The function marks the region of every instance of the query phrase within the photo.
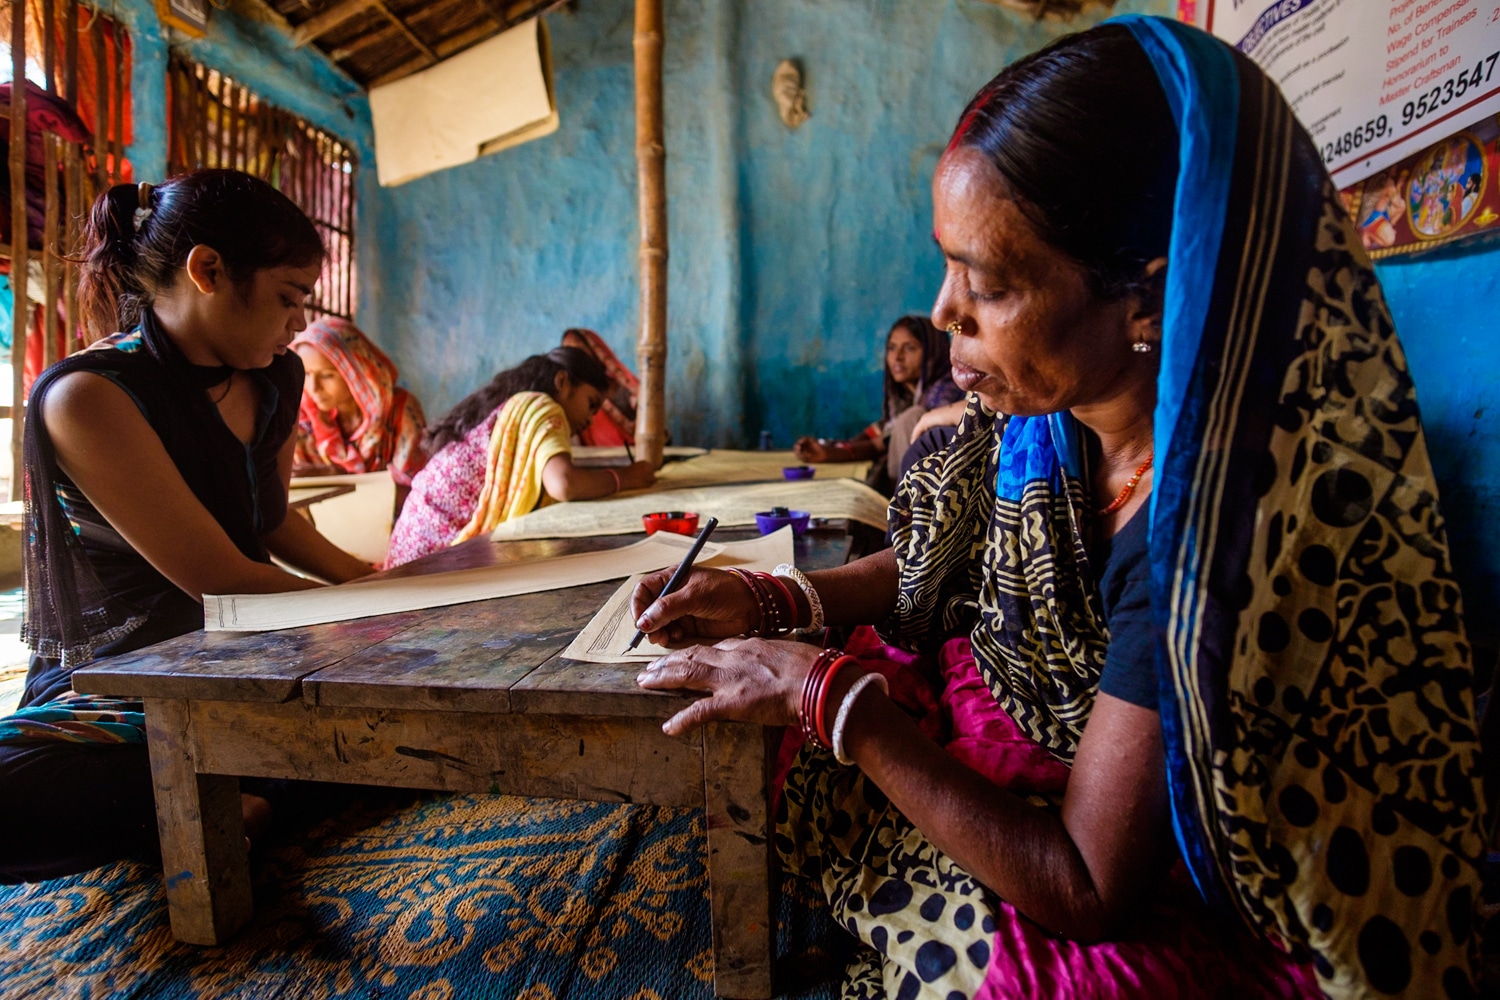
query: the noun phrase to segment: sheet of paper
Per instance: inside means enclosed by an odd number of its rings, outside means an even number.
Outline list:
[[[782,473],[785,468],[804,464],[790,451],[746,451],[715,449],[703,455],[663,466],[658,472],[656,484],[639,493],[654,493],[668,490],[751,482],[786,482]],[[870,462],[817,464],[814,480],[854,479],[863,481],[868,471]]]
[[[269,594],[233,595],[204,595],[206,631],[268,631],[341,621],[577,586],[645,573],[678,564],[692,543],[692,538],[660,532],[631,545],[605,551],[575,554],[544,560],[425,575],[375,580],[319,589]],[[699,558],[716,556],[723,547],[710,541]]]
[[[632,533],[642,531],[642,514],[676,510],[698,512],[701,518],[715,515],[724,526],[754,525],[754,514],[778,506],[807,511],[814,517],[835,519],[846,518],[884,529],[888,500],[864,484],[851,479],[811,480],[692,488],[629,494],[602,500],[554,504],[500,524],[490,536],[497,541],[525,538],[575,537]]]
[[[612,596],[564,652],[565,657],[586,662],[612,663],[648,661],[666,654],[668,650],[643,639],[634,651],[626,652],[626,647],[636,631],[630,611],[630,599],[637,582],[647,574],[642,573],[629,578]],[[720,553],[709,559],[701,559],[695,564],[713,568],[739,567],[750,571],[771,572],[779,564],[793,562],[793,538],[790,528],[784,528],[772,534],[745,541],[725,543]]]
[[[603,446],[575,445],[570,449],[574,459],[614,458],[628,460],[633,451],[628,453],[625,447],[619,445]],[[708,449],[700,447],[676,446],[664,446],[663,455],[665,459],[685,459],[698,457],[708,454]]]

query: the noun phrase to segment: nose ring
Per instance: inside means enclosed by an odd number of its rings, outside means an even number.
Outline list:
[[[954,320],[946,325],[946,331],[951,337],[963,333],[964,325],[962,320]]]

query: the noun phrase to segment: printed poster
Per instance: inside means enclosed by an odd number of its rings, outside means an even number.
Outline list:
[[[1500,221],[1500,117],[1491,116],[1470,129],[1466,129],[1342,191],[1346,207],[1359,230],[1366,249],[1376,258],[1431,248],[1494,229]]]
[[[1276,82],[1315,141],[1337,184],[1344,189],[1500,112],[1500,0],[1180,0],[1179,14],[1233,45],[1260,65]]]

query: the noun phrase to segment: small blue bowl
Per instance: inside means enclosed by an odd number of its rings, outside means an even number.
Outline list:
[[[759,512],[754,515],[758,529],[762,535],[770,534],[785,526],[790,525],[794,535],[800,536],[807,530],[810,518],[810,513],[802,511],[790,510],[783,514],[771,512]]]
[[[815,467],[808,465],[800,465],[802,466],[783,467],[783,477],[787,480],[804,480],[813,478],[816,471]]]

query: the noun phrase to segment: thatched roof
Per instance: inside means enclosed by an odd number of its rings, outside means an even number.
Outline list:
[[[565,0],[266,0],[291,25],[295,44],[314,44],[366,88],[390,82],[431,65],[545,11],[561,5]]]

